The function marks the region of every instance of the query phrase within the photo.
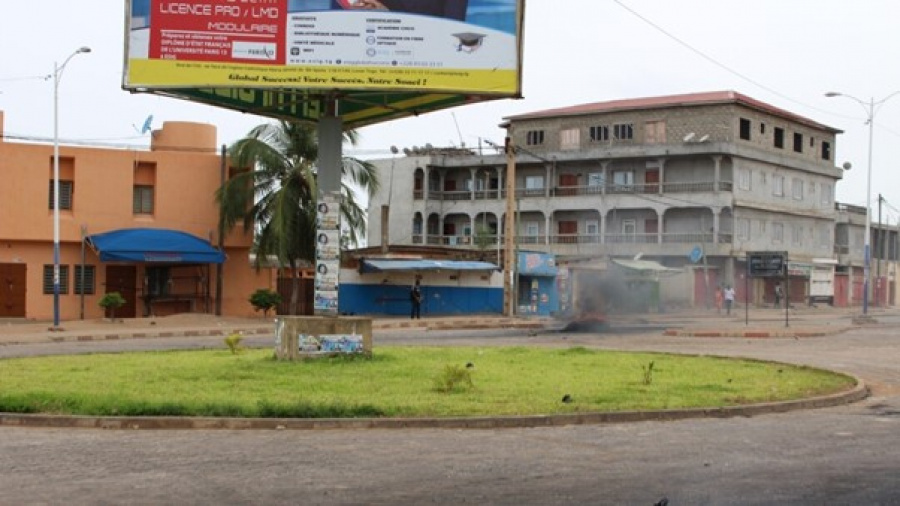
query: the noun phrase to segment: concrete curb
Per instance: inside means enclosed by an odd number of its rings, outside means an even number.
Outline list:
[[[200,328],[178,329],[179,328],[129,330],[80,332],[76,331],[39,333],[4,337],[0,345],[14,345],[41,342],[77,342],[110,341],[129,339],[187,337],[223,337],[236,332],[246,336],[274,334],[274,324],[256,327],[226,326],[214,328]],[[428,331],[451,330],[518,329],[530,330],[546,328],[547,323],[540,321],[496,321],[475,319],[466,321],[424,320],[384,322],[373,322],[373,330],[415,330]]]
[[[171,430],[203,429],[246,430],[397,429],[482,429],[527,428],[626,423],[649,421],[674,421],[701,418],[717,418],[748,417],[807,409],[833,407],[861,401],[869,395],[869,389],[858,377],[854,389],[829,395],[789,401],[726,407],[647,411],[601,412],[549,415],[490,417],[415,418],[291,419],[184,417],[106,417],[0,413],[0,426],[15,427],[39,427],[92,429]]]
[[[673,337],[723,338],[733,337],[740,338],[792,338],[796,339],[803,338],[819,337],[843,333],[853,328],[855,328],[851,326],[826,329],[819,329],[813,330],[808,327],[796,330],[759,329],[747,330],[749,329],[721,330],[691,329],[667,329],[663,331],[663,335]]]

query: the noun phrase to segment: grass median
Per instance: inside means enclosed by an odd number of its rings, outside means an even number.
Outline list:
[[[431,417],[552,414],[586,412],[719,407],[802,398],[848,390],[856,384],[854,378],[817,369],[767,362],[711,357],[592,350],[580,347],[561,349],[522,347],[384,347],[378,347],[372,357],[336,357],[290,362],[273,360],[271,350],[247,350],[235,355],[226,350],[146,352],[7,359],[0,361],[0,412],[67,414],[103,416],[204,416],[304,418],[343,417]]]

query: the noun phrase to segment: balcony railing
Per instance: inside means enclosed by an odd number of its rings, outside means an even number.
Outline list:
[[[733,236],[731,233],[721,233],[717,235],[710,233],[608,233],[603,236],[599,234],[582,234],[520,235],[516,236],[516,243],[520,245],[548,245],[583,244],[655,244],[660,242],[667,244],[712,245],[714,237],[718,238],[717,244],[731,244]],[[503,241],[503,236],[493,235],[476,236],[456,235],[430,235],[412,234],[412,244],[423,244],[448,246],[471,247],[485,247],[494,246]],[[835,246],[835,253],[847,253],[850,249],[845,246]]]
[[[559,186],[548,188],[516,188],[516,198],[539,198],[548,195],[555,197],[574,197],[607,194],[619,195],[623,194],[694,193],[709,193],[715,191],[716,183],[711,181],[702,182],[678,182],[634,184],[620,184],[577,186]],[[502,200],[506,198],[506,189],[471,190],[455,190],[451,191],[429,190],[426,197],[431,200],[455,201],[470,200],[489,200],[493,199]],[[718,191],[730,192],[734,186],[731,182],[721,181],[718,184]],[[420,201],[425,194],[422,190],[413,190],[413,198]]]

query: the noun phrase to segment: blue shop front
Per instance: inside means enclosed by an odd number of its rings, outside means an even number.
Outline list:
[[[556,280],[558,272],[554,255],[540,252],[523,252],[519,251],[517,261],[517,309],[519,315],[551,316],[559,311],[559,298],[556,285]]]

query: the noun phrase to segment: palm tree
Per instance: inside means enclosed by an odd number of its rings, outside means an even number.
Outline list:
[[[246,231],[255,231],[254,249],[256,254],[256,267],[260,268],[265,258],[276,257],[282,266],[289,266],[293,277],[289,311],[296,315],[299,298],[299,265],[301,261],[314,262],[315,246],[317,190],[316,163],[318,156],[318,142],[315,126],[307,123],[281,121],[255,126],[247,135],[230,146],[229,155],[234,166],[249,168],[228,180],[215,194],[224,230],[229,231],[241,220]],[[354,243],[364,236],[366,228],[366,215],[356,198],[354,187],[366,191],[370,199],[379,187],[378,175],[374,166],[358,159],[345,157],[342,164],[342,201],[340,210],[344,227]],[[356,131],[344,132],[344,140],[354,145],[357,141]]]

